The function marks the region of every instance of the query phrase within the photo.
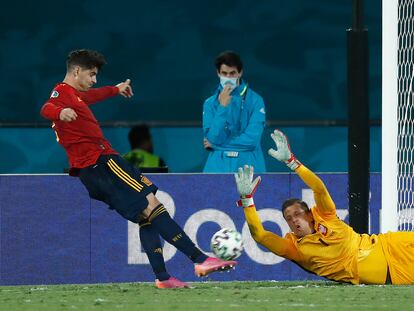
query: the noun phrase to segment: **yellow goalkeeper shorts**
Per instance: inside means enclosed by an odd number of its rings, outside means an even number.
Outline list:
[[[414,284],[414,232],[389,232],[384,234],[380,234],[379,236],[387,262],[392,284]]]

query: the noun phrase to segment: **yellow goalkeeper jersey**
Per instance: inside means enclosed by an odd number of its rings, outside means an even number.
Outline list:
[[[314,233],[298,238],[294,233],[289,233],[283,238],[264,229],[254,206],[243,209],[252,235],[255,240],[277,255],[284,257],[295,262],[308,271],[335,281],[348,282],[354,284],[364,283],[369,284],[384,284],[387,276],[387,264],[377,235],[358,234],[349,226],[336,216],[336,207],[323,182],[311,171],[302,165],[295,171],[307,185],[313,190],[316,205],[311,210],[314,220]]]

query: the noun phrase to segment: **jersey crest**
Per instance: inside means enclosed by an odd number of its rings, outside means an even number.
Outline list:
[[[318,232],[319,232],[323,235],[326,236],[328,232],[328,229],[324,226],[322,224],[318,224],[317,228]]]
[[[55,90],[51,93],[50,99],[51,98],[57,98],[59,96],[59,92]]]

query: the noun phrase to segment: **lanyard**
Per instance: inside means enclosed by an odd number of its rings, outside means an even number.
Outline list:
[[[241,99],[241,103],[240,112],[238,120],[238,126],[237,130],[240,134],[241,128],[241,124],[242,114],[244,107],[244,105],[246,98],[248,88],[248,84],[246,84],[242,91],[240,93]]]
[[[241,90],[240,95],[242,99],[242,110],[243,108],[243,107],[245,100],[247,94],[248,84],[246,84],[242,91]]]

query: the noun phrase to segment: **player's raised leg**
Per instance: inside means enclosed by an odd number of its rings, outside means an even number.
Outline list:
[[[186,255],[195,263],[195,274],[198,276],[203,276],[216,271],[222,271],[230,269],[237,265],[237,261],[226,261],[215,258],[209,257],[199,250],[183,230],[170,216],[166,209],[156,198],[153,194],[149,194],[147,197],[149,203],[149,207],[143,213],[158,232],[161,236],[164,239]]]

